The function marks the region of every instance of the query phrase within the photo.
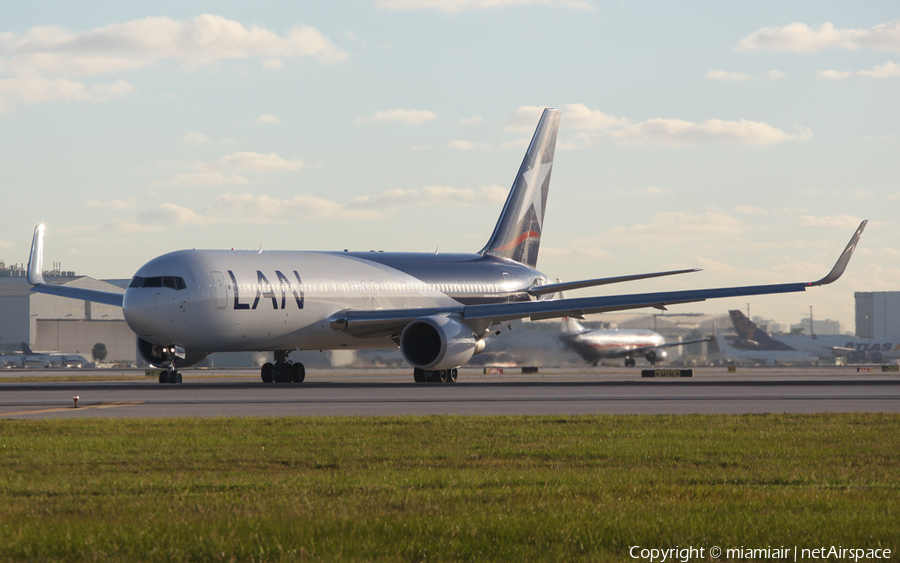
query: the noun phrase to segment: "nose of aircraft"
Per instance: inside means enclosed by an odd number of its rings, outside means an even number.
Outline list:
[[[139,288],[126,290],[123,302],[123,311],[126,321],[131,329],[136,333],[141,334],[145,334],[150,333],[152,324],[156,314],[156,301],[151,292]]]

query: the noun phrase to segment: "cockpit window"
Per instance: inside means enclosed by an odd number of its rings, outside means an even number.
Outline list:
[[[164,287],[176,290],[181,290],[186,289],[186,285],[182,277],[166,276],[145,277],[135,276],[129,285],[132,288],[159,288]]]

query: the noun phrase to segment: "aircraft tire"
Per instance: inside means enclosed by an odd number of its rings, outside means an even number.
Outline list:
[[[181,384],[183,379],[181,373],[176,371],[177,372],[173,372],[173,376],[171,380],[172,384]]]
[[[261,371],[261,378],[264,383],[270,383],[274,382],[274,364],[267,362],[262,366]]]
[[[305,378],[305,368],[302,363],[296,362],[291,365],[290,370],[291,380],[295,383],[302,383]]]
[[[427,381],[426,374],[425,370],[418,368],[414,368],[414,381],[417,383],[422,383]]]
[[[160,384],[164,384],[168,383],[168,370],[164,370],[159,372],[159,382]]]
[[[456,368],[447,370],[446,369],[447,375],[445,382],[448,383],[456,383],[458,376],[458,370]]]

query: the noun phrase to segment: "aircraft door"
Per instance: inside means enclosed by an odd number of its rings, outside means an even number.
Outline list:
[[[211,272],[213,281],[216,309],[224,309],[227,305],[227,288],[224,275],[220,272]]]

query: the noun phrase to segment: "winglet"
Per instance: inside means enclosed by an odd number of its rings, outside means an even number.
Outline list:
[[[844,272],[850,260],[863,231],[867,224],[867,220],[863,220],[859,226],[841,255],[830,272],[826,276],[819,280],[808,284],[810,286],[819,286],[829,284],[840,278]]]
[[[35,227],[30,255],[28,265],[26,278],[29,283],[33,285],[45,284],[42,274],[43,254],[43,238],[45,226],[40,224]]]

